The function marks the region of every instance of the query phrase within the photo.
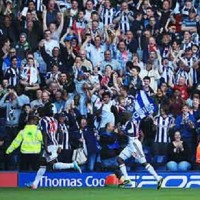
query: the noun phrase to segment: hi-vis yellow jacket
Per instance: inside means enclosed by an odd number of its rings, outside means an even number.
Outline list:
[[[6,151],[6,154],[10,154],[11,153],[20,146],[20,152],[23,154],[37,154],[41,152],[41,148],[43,140],[41,131],[37,128],[39,127],[35,125],[26,125],[24,129],[20,131],[16,137]]]

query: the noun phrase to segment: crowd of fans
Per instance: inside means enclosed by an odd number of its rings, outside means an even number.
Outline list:
[[[130,0],[124,1],[116,0],[4,0],[0,2],[0,79],[0,170],[17,170],[21,153],[17,150],[10,155],[4,153],[20,130],[24,128],[30,113],[37,113],[37,109],[49,102],[53,105],[53,111],[59,123],[59,131],[65,136],[63,140],[63,154],[58,158],[65,162],[70,162],[73,149],[83,146],[87,152],[88,162],[83,166],[84,170],[94,171],[111,169],[117,166],[116,158],[126,143],[126,138],[115,131],[121,119],[122,112],[133,112],[135,94],[140,90],[144,90],[150,97],[154,99],[159,109],[154,115],[144,117],[140,123],[140,136],[148,160],[156,166],[161,164],[170,170],[182,170],[195,169],[196,163],[196,149],[199,141],[200,127],[200,53],[199,49],[200,39],[200,0]],[[130,161],[130,169],[136,168],[137,163]]]

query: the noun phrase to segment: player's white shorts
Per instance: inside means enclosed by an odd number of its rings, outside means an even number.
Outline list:
[[[130,140],[128,144],[122,151],[119,155],[119,157],[123,159],[124,160],[125,160],[131,157],[132,156],[136,159],[137,159],[140,164],[142,164],[146,162],[146,160],[143,150],[141,142],[137,139],[139,138],[135,138],[131,140]]]
[[[44,158],[45,156],[46,161],[49,162],[53,161],[54,160],[58,157],[58,152],[57,154],[58,146],[56,145],[51,145],[47,147],[48,152],[51,152],[51,155],[47,154],[46,151],[44,151],[43,156]]]

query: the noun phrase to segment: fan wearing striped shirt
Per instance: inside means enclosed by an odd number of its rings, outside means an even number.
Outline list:
[[[66,162],[64,163],[71,162],[72,149],[71,146],[71,140],[69,130],[69,119],[66,113],[64,112],[62,112],[58,114],[58,131],[59,133],[57,138],[58,138],[61,143],[62,147],[61,153],[59,154],[58,159],[61,162]]]
[[[166,155],[167,153],[167,147],[170,141],[170,129],[172,129],[174,125],[174,120],[175,120],[171,115],[170,117],[169,112],[168,105],[166,106],[162,106],[160,109],[160,115],[158,115],[155,117],[154,118],[154,124],[156,127],[156,134],[154,139],[153,148],[153,153],[156,155]]]
[[[106,1],[101,1],[100,6],[98,10],[98,12],[100,16],[101,20],[105,26],[107,26],[111,24],[112,24],[113,19],[116,12],[115,8],[112,7],[110,0],[104,0]]]
[[[130,31],[131,22],[135,21],[134,20],[134,15],[133,17],[134,13],[130,10],[129,11],[128,4],[127,2],[123,2],[121,5],[121,10],[118,11],[115,15],[113,21],[114,24],[119,24],[120,30],[122,33],[126,33],[129,29]]]
[[[19,82],[19,68],[17,66],[17,58],[18,57],[15,56],[11,57],[11,63],[10,67],[6,70],[4,77],[5,78],[9,81],[9,85],[14,86],[16,86]]]

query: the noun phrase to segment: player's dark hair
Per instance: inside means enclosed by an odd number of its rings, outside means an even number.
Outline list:
[[[103,98],[106,96],[112,97],[111,96],[111,95],[109,91],[105,91],[102,95],[102,99]]]
[[[38,108],[38,112],[40,117],[49,116],[47,117],[52,117],[53,115],[52,105],[49,101],[48,103],[46,103],[44,107],[42,107]]]
[[[147,80],[151,81],[150,77],[149,76],[145,76],[143,79],[143,80]]]

